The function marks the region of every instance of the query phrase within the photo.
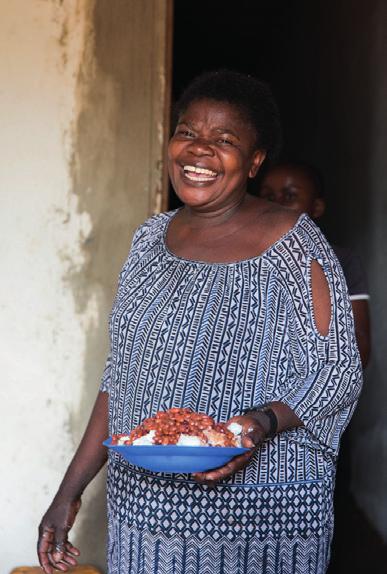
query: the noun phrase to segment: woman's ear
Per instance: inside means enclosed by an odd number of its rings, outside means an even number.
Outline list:
[[[254,178],[256,175],[266,156],[266,152],[261,150],[257,150],[253,155],[252,164],[250,168],[249,174],[249,178]]]
[[[326,206],[324,199],[320,198],[315,198],[317,199],[314,199],[312,211],[311,215],[313,219],[317,219],[321,217],[324,214]]]

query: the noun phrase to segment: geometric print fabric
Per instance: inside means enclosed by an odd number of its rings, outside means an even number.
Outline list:
[[[169,252],[164,239],[173,212],[152,217],[136,232],[129,257],[122,270],[110,321],[111,349],[100,390],[109,393],[109,433],[127,433],[145,418],[172,407],[189,407],[224,422],[251,405],[278,400],[287,403],[305,423],[305,428],[288,430],[263,444],[247,468],[212,489],[195,483],[189,476],[155,474],[132,466],[113,453],[109,455],[108,482],[109,540],[108,554],[109,574],[282,574],[322,573],[326,570],[333,527],[332,499],[335,463],[341,435],[351,417],[361,386],[361,372],[349,301],[342,272],[326,240],[305,214],[295,226],[262,256],[231,264],[211,264],[182,259]],[[314,325],[309,278],[311,259],[319,260],[331,288],[333,319],[328,336],[320,336]]]
[[[109,469],[113,476],[109,477],[109,497],[112,512],[119,520],[128,521],[140,530],[145,529],[154,533],[165,532],[169,538],[178,535],[185,537],[195,536],[199,541],[209,537],[215,542],[225,538],[231,542],[241,538],[248,540],[253,537],[264,540],[268,537],[276,540],[284,535],[290,539],[299,535],[305,539],[311,536],[321,537],[331,524],[324,524],[330,514],[330,484],[325,480],[276,485],[244,486],[229,487],[220,485],[212,489],[187,480],[179,482],[162,478],[158,479],[134,469],[131,473],[125,473],[120,464],[112,464]]]
[[[230,541],[223,537],[216,541],[210,537],[199,540],[192,537],[185,537],[180,534],[170,537],[162,532],[155,534],[147,530],[140,530],[113,519],[109,523],[109,538],[110,542],[108,552],[110,571],[115,574],[181,574],[189,574],[264,574],[268,573],[283,574],[301,573],[306,574],[324,574],[329,557],[329,549],[330,539],[328,534],[318,538],[314,535],[304,538],[272,538],[268,535],[264,541],[255,538]],[[122,540],[119,546],[114,543],[115,540]]]

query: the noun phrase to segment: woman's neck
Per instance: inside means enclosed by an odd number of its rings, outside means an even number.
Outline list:
[[[202,208],[198,208],[186,205],[182,208],[180,216],[182,222],[194,229],[198,229],[211,226],[223,225],[235,217],[238,213],[242,213],[250,202],[248,196],[244,195],[231,202],[226,205]]]

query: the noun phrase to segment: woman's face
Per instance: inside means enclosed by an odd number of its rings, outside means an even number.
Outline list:
[[[259,196],[287,207],[301,214],[304,212],[314,218],[321,216],[324,208],[323,200],[316,197],[316,192],[313,183],[310,179],[302,170],[295,167],[283,165],[273,168],[266,174],[262,182]]]
[[[198,209],[215,210],[227,207],[240,199],[245,194],[247,178],[255,176],[265,156],[264,152],[256,149],[256,135],[254,129],[242,116],[238,109],[231,104],[204,99],[192,102],[180,117],[174,134],[170,141],[168,151],[168,164],[170,179],[177,195],[184,204]]]

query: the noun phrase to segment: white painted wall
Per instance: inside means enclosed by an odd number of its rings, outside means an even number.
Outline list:
[[[0,361],[2,374],[0,404],[1,446],[0,505],[2,516],[0,523],[0,571],[5,574],[18,565],[38,563],[35,554],[37,526],[44,511],[52,497],[72,454],[78,437],[72,429],[71,419],[79,410],[82,388],[86,331],[101,320],[97,313],[96,292],[82,312],[77,312],[73,296],[65,281],[68,272],[83,268],[84,258],[81,247],[91,230],[89,215],[78,211],[76,196],[70,193],[69,163],[71,151],[70,131],[76,116],[75,89],[82,51],[88,1],[67,0],[63,3],[44,0],[1,0],[0,5],[0,253],[1,263],[0,300]],[[64,35],[71,34],[71,41],[63,48]]]
[[[127,0],[113,3],[90,0],[0,0],[0,309],[0,359],[2,378],[0,402],[1,461],[0,486],[0,572],[6,574],[19,565],[38,565],[35,551],[38,523],[54,495],[83,432],[97,392],[108,346],[107,322],[120,267],[126,257],[134,228],[163,203],[165,133],[168,127],[169,72],[171,0]],[[81,561],[105,568],[106,508],[103,472],[85,493],[82,508],[70,538],[82,551]]]

